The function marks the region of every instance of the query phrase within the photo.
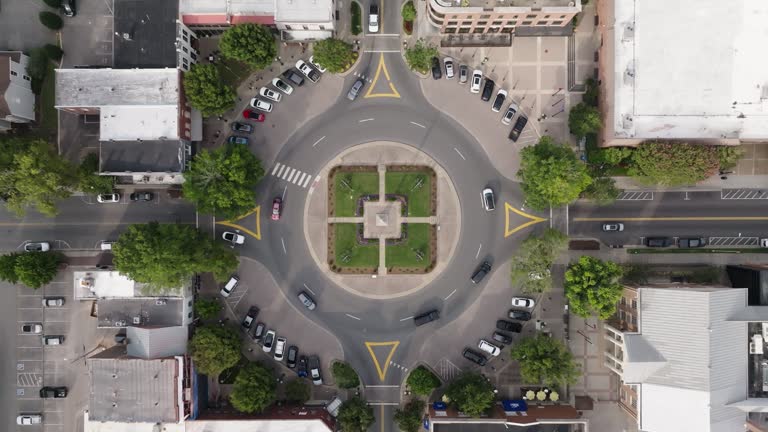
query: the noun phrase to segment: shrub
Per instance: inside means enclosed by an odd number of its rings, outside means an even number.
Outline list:
[[[53,30],[58,30],[62,28],[63,24],[61,17],[57,14],[48,11],[44,11],[39,13],[39,19],[42,24],[46,27]]]
[[[417,12],[414,5],[412,1],[409,1],[403,6],[402,11],[402,16],[403,20],[408,21],[412,21],[416,18]]]
[[[50,7],[55,9],[59,9],[61,6],[61,0],[43,0],[46,5]]]
[[[46,44],[43,48],[48,58],[56,61],[60,61],[63,55],[63,50],[58,46],[51,44]]]
[[[332,366],[332,373],[338,387],[343,388],[353,388],[359,386],[359,379],[357,374],[352,367],[345,363],[341,362],[334,362]]]
[[[351,31],[353,35],[359,35],[362,31],[361,14],[361,10],[360,6],[357,2],[353,0],[351,3]]]
[[[406,381],[411,390],[414,394],[426,396],[430,394],[432,390],[440,386],[440,379],[430,371],[422,366],[419,366],[410,373]]]

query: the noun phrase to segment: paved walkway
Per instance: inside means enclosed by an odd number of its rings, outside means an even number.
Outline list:
[[[613,177],[616,183],[616,187],[623,190],[664,191],[670,192],[675,191],[719,191],[725,189],[768,189],[768,175],[750,175],[715,175],[695,185],[687,187],[663,188],[638,184],[630,177]]]

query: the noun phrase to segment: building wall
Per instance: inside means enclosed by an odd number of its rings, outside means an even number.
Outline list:
[[[200,54],[195,47],[197,46],[197,38],[196,34],[180,21],[177,20],[177,36],[176,40],[177,60],[177,67],[183,71],[190,71],[191,65],[197,63]]]
[[[581,12],[581,5],[578,1],[574,7],[545,7],[535,10],[531,7],[502,7],[492,8],[447,6],[443,0],[428,0],[426,10],[429,22],[434,26],[440,29],[440,34],[464,34],[513,33],[515,28],[519,26],[534,27],[564,27],[569,25],[574,16]]]
[[[1,95],[6,98],[6,104],[8,104],[11,114],[5,117],[4,120],[14,123],[25,123],[35,120],[35,96],[31,88],[31,78],[26,71],[29,57],[23,54],[19,54],[19,63],[9,57],[9,71],[0,71],[0,73],[8,73],[10,83],[5,95]],[[9,102],[12,96],[14,103]]]

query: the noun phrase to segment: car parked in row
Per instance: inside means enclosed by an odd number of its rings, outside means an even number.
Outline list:
[[[257,343],[261,342],[261,341],[264,336],[266,330],[266,326],[264,322],[259,322],[255,326],[251,336],[253,341]]]
[[[243,137],[231,135],[226,141],[230,144],[243,145],[247,145],[249,144],[249,140],[247,137]]]
[[[75,0],[62,0],[61,3],[61,8],[62,14],[68,17],[74,17],[76,14]]]
[[[116,203],[120,202],[120,194],[118,193],[110,193],[108,194],[101,194],[97,195],[97,202],[102,203]]]
[[[244,329],[248,330],[252,325],[255,319],[259,312],[259,308],[255,306],[251,306],[243,319],[241,324]]]
[[[453,59],[450,57],[446,57],[443,61],[446,73],[446,79],[451,79],[455,77],[454,63]]]
[[[310,80],[314,83],[318,82],[320,76],[319,72],[314,69],[305,62],[300,59],[296,63],[296,68]]]
[[[432,57],[431,62],[431,71],[433,79],[438,80],[442,78],[442,72],[440,64],[438,57]]]
[[[469,348],[465,348],[462,353],[463,357],[481,366],[485,366],[487,363],[487,357],[480,353]]]
[[[467,65],[460,65],[459,70],[459,83],[461,84],[465,84],[468,80],[468,76],[469,72],[468,67]]]
[[[220,291],[221,295],[226,298],[230,296],[233,291],[235,290],[239,283],[239,279],[237,275],[232,275],[226,284],[224,285]]]
[[[272,81],[272,85],[277,89],[287,95],[291,95],[293,91],[293,87],[281,79],[276,77]]]
[[[674,245],[673,239],[669,237],[649,237],[645,239],[645,245],[648,247],[668,247]]]
[[[320,359],[315,355],[309,356],[308,362],[309,372],[311,376],[314,385],[322,385],[323,383],[320,367]]]
[[[258,99],[259,98],[252,98],[250,102],[250,106],[256,109],[266,112],[271,112],[273,108],[273,107],[272,103]]]
[[[511,344],[513,341],[512,337],[506,334],[499,332],[494,332],[492,336],[492,339],[497,342],[507,345]]]
[[[308,369],[307,360],[306,356],[301,355],[298,359],[297,369],[297,373],[298,377],[308,377]]]
[[[470,86],[470,93],[479,93],[480,91],[483,74],[481,70],[477,69],[473,71]]]
[[[496,328],[499,330],[520,333],[522,329],[522,324],[514,322],[503,320],[497,320],[496,324]]]
[[[295,69],[291,68],[283,72],[283,76],[289,81],[297,86],[303,86],[304,82],[304,77],[298,73]]]
[[[231,130],[234,132],[245,133],[249,134],[253,132],[253,125],[247,123],[233,122],[232,122],[231,126]]]
[[[314,56],[312,54],[309,59],[309,63],[317,70],[321,73],[321,74],[326,72],[328,70],[314,60]]]
[[[272,350],[276,336],[276,332],[273,330],[268,330],[264,337],[263,342],[262,348],[265,353],[270,353]]]
[[[287,343],[287,339],[284,337],[279,337],[276,339],[275,348],[274,359],[277,361],[282,361],[284,357],[285,348]]]
[[[68,388],[63,386],[55,387],[46,386],[41,388],[39,392],[40,398],[66,398],[68,392]]]
[[[29,242],[24,245],[25,252],[45,252],[50,250],[50,244],[47,242]]]
[[[507,109],[505,113],[502,117],[501,122],[506,125],[510,125],[512,120],[517,112],[519,108],[518,105],[513,102],[512,102]]]
[[[16,421],[17,425],[27,426],[30,425],[37,425],[42,424],[42,415],[38,414],[22,414],[16,417]]]
[[[298,347],[294,345],[293,345],[288,348],[288,349],[286,361],[286,365],[290,368],[295,368],[296,366],[297,361],[298,357]]]
[[[678,239],[678,247],[683,248],[698,248],[707,245],[707,239],[702,237],[684,237]]]
[[[507,91],[503,89],[499,89],[493,103],[491,108],[493,112],[500,112],[501,109],[506,99],[508,93]]]
[[[511,300],[511,304],[513,307],[524,308],[533,308],[535,304],[535,302],[533,299],[524,297],[513,297]]]
[[[531,320],[532,316],[531,312],[519,310],[511,309],[508,313],[508,318],[522,321],[526,321]]]
[[[488,78],[486,78],[485,84],[484,84],[481,96],[481,100],[486,102],[490,100],[493,90],[495,86],[495,82],[492,80]]]
[[[264,122],[265,120],[265,114],[261,113],[258,113],[252,110],[247,109],[242,112],[243,118],[253,120],[257,122]]]
[[[485,352],[494,357],[498,356],[501,352],[501,348],[489,342],[484,339],[481,339],[478,344],[478,348],[482,351]]]
[[[42,300],[42,305],[45,307],[60,307],[64,305],[65,301],[64,297],[44,297]]]
[[[129,195],[129,199],[134,202],[142,201],[143,202],[148,202],[153,200],[154,198],[154,193],[146,191],[138,191],[134,192]]]
[[[282,97],[281,94],[280,94],[273,90],[267,87],[261,87],[259,91],[259,95],[263,97],[271,100],[275,102],[280,102]]]
[[[509,139],[510,139],[514,142],[516,142],[526,125],[528,120],[527,117],[521,114],[518,118],[509,135]]]
[[[41,334],[43,330],[43,328],[42,324],[38,323],[26,323],[28,324],[23,324],[21,328],[22,333],[29,334]]]
[[[55,345],[60,345],[64,343],[65,336],[61,335],[47,335],[42,337],[43,344],[48,346]]]

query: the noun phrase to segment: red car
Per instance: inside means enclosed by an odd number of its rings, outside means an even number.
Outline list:
[[[273,202],[272,213],[271,219],[276,221],[280,219],[282,208],[282,199],[278,197],[274,198]]]
[[[254,111],[246,109],[242,113],[244,118],[254,120],[258,122],[264,122],[265,118],[265,114],[261,113],[257,113]]]

